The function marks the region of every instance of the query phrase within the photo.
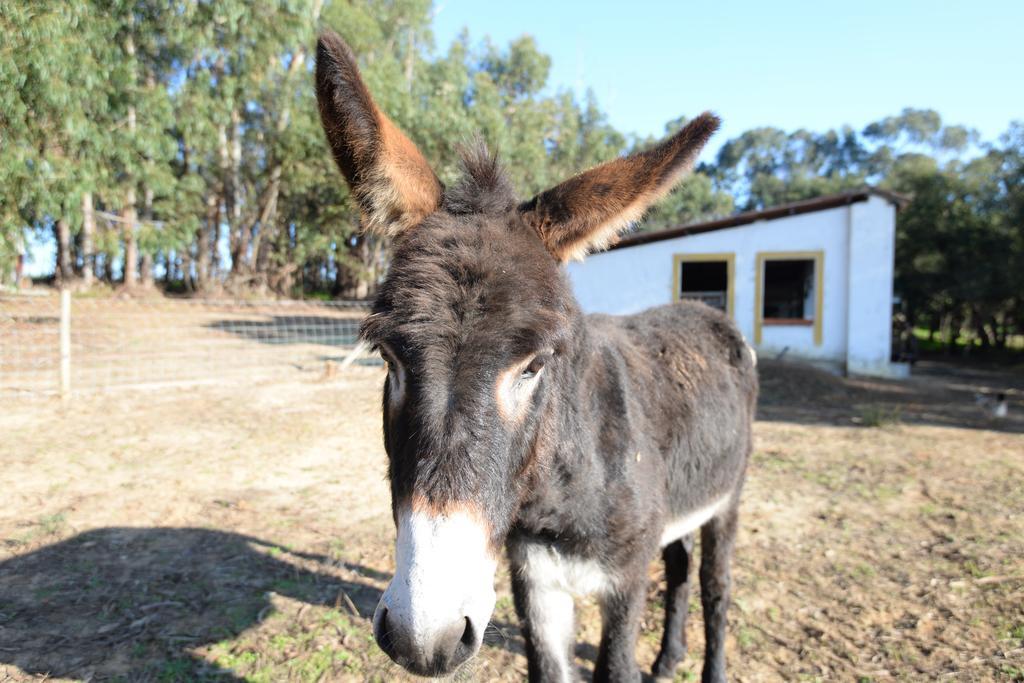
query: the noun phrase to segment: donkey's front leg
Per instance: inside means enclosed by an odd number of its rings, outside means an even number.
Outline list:
[[[701,528],[701,552],[700,579],[706,643],[705,658],[702,674],[702,683],[722,683],[726,682],[725,667],[725,648],[727,616],[731,590],[731,562],[737,527],[737,507],[735,503],[730,508],[708,522]]]
[[[686,637],[686,625],[689,603],[691,565],[694,545],[694,534],[689,534],[665,547],[662,552],[665,568],[667,586],[665,600],[665,621],[661,649],[653,667],[653,675],[658,678],[673,679],[679,663],[684,659],[687,650]]]
[[[516,609],[524,635],[528,663],[529,681],[533,683],[571,683],[578,680],[573,663],[573,650],[575,631],[575,609],[573,596],[567,592],[530,576],[527,570],[513,566],[512,585]]]
[[[602,637],[594,674],[594,682],[626,682],[633,683],[642,679],[635,658],[635,651],[640,622],[645,602],[647,583],[645,567],[634,570],[625,582],[610,591],[602,600]]]

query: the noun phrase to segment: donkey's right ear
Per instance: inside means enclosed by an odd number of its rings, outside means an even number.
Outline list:
[[[362,213],[364,230],[393,236],[415,225],[439,206],[443,189],[441,183],[417,148],[377,107],[361,78],[354,55],[342,38],[328,29],[319,37],[316,66],[316,87],[321,120],[335,160],[349,185]]]
[[[519,211],[528,223],[533,226],[550,253],[562,262],[583,257],[587,252],[604,248],[613,242],[621,231],[642,217],[647,208],[670,191],[693,166],[701,149],[720,124],[719,118],[708,111],[691,121],[675,135],[647,150],[616,159],[579,174],[520,205]]]

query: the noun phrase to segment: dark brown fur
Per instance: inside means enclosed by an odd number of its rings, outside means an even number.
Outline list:
[[[647,151],[608,162],[578,175],[538,195],[521,206],[521,210],[538,231],[549,250],[562,262],[582,257],[587,251],[608,246],[628,223],[639,219],[646,208],[669,192],[694,163],[698,152],[721,124],[718,118],[707,111],[663,143]]]
[[[493,547],[506,546],[513,566],[513,586],[526,637],[531,680],[551,680],[567,652],[553,651],[533,636],[530,549],[544,546],[573,561],[589,562],[607,574],[612,588],[601,596],[605,626],[594,678],[598,680],[636,680],[638,673],[633,652],[646,591],[647,563],[657,554],[662,529],[669,522],[722,498],[730,502],[702,527],[701,579],[707,634],[704,680],[724,680],[725,613],[729,598],[729,565],[736,525],[736,511],[749,451],[757,382],[751,353],[732,322],[720,313],[698,304],[676,304],[628,317],[582,316],[560,263],[569,256],[609,240],[623,223],[668,189],[691,164],[718,121],[705,114],[675,136],[650,151],[587,171],[523,204],[518,201],[496,158],[478,145],[467,153],[463,180],[439,196],[438,209],[423,215],[412,205],[393,218],[396,236],[391,268],[362,332],[406,377],[401,405],[392,406],[393,376],[384,386],[384,435],[394,507],[469,508],[485,519]],[[352,56],[336,36],[322,39],[317,78],[328,138],[346,178],[355,184],[380,161],[382,138],[363,119],[376,110],[357,74]],[[671,676],[685,651],[684,629],[693,537],[671,542],[662,552],[669,580],[665,637],[655,673]],[[495,398],[495,386],[502,373],[537,356],[547,359],[527,406],[512,419]],[[395,657],[419,673],[443,673],[463,660],[458,656],[410,666],[411,657]],[[417,152],[410,170],[413,184],[424,177]]]
[[[320,114],[335,160],[349,184],[363,214],[365,229],[390,234],[413,225],[437,208],[442,192],[441,183],[414,144],[378,109],[360,76],[354,56],[341,38],[332,32],[325,32],[318,43],[316,81]]]

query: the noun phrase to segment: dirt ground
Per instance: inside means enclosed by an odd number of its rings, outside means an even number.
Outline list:
[[[354,367],[331,381],[293,380],[104,394],[71,402],[5,400],[0,407],[0,680],[404,680],[373,643],[368,620],[393,568],[393,538],[379,421],[380,368]],[[737,681],[812,680],[1024,680],[1024,375],[923,363],[909,383],[849,380],[799,366],[762,364],[763,394],[741,520],[728,648],[730,674]],[[523,681],[527,668],[504,568],[499,571],[499,601],[482,653],[455,679]],[[660,566],[652,561],[649,607],[637,652],[642,665],[650,668],[660,636]],[[600,627],[595,605],[582,601],[577,656],[582,676],[590,676]],[[698,679],[703,645],[699,602],[694,595],[688,633],[691,653],[676,680]],[[1010,390],[1010,417],[995,422],[974,395]]]

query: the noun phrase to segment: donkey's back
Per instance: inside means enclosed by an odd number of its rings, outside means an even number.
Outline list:
[[[732,321],[722,313],[701,303],[679,302],[627,316],[591,315],[587,319],[600,347],[621,358],[626,370],[620,378],[630,386],[623,388],[634,397],[634,408],[627,422],[635,443],[648,443],[664,465],[666,527],[662,545],[689,533],[734,501],[739,492],[751,446],[751,428],[758,387],[754,353]]]

